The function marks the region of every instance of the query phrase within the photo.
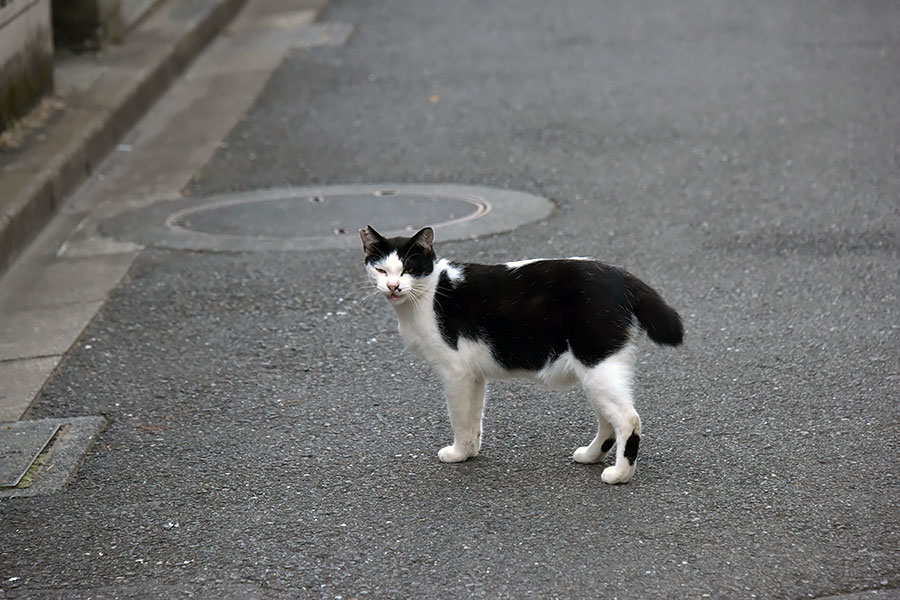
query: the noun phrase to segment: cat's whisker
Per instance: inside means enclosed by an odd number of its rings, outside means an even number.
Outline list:
[[[347,299],[358,302],[360,304],[364,304],[369,302],[381,293],[369,283],[369,285],[361,286],[355,290],[352,294],[348,294]]]
[[[411,288],[406,294],[407,302],[412,305],[413,308],[416,309],[418,308],[419,297],[416,293],[414,288]]]
[[[415,309],[418,309],[425,299],[426,294],[423,292],[418,293],[411,293],[410,298],[412,302]]]
[[[373,281],[367,278],[366,279],[356,282],[355,287],[358,290],[371,289],[373,286]]]
[[[372,286],[371,285],[367,286],[361,286],[354,289],[347,294],[348,299],[351,299],[355,297],[369,295],[372,291]]]
[[[376,296],[379,292],[376,290],[369,289],[367,290],[360,290],[360,293],[353,299],[358,299],[363,300],[372,297]]]

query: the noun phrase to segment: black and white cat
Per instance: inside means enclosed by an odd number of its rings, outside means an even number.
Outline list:
[[[599,430],[589,445],[577,449],[572,458],[579,463],[598,463],[616,444],[616,461],[600,475],[604,483],[626,483],[633,477],[641,432],[641,421],[633,406],[631,391],[635,343],[641,328],[657,343],[675,346],[682,342],[683,328],[679,315],[649,286],[623,270],[586,258],[538,259],[493,265],[459,263],[437,258],[433,249],[434,230],[426,227],[411,237],[384,238],[370,226],[360,230],[367,272],[373,284],[386,298],[398,315],[400,332],[407,345],[423,355],[443,381],[455,441],[438,452],[441,462],[460,462],[477,455],[481,447],[485,380],[522,376],[560,390],[580,383],[597,415]]]

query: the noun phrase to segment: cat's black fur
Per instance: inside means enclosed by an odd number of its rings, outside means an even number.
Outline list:
[[[459,337],[484,341],[491,347],[495,358],[505,368],[511,370],[538,370],[569,350],[584,365],[590,367],[623,348],[629,339],[629,329],[636,320],[655,342],[671,345],[679,345],[684,334],[680,318],[652,289],[625,271],[595,261],[576,259],[556,259],[532,262],[512,269],[504,265],[458,264],[463,276],[461,282],[453,282],[445,273],[441,274],[434,301],[434,307],[443,337],[450,347],[456,347]]]

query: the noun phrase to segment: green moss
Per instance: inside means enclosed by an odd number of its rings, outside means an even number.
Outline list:
[[[37,457],[20,481],[15,487],[19,489],[27,488],[31,486],[37,474],[43,466],[49,463],[50,455],[48,451],[44,451]]]

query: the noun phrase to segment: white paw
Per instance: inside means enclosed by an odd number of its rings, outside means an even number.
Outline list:
[[[604,452],[599,454],[589,446],[578,447],[573,454],[573,460],[578,463],[587,464],[595,463],[601,460],[607,454]]]
[[[443,447],[438,453],[439,458],[442,462],[451,463],[464,461],[478,453],[469,451],[455,445]]]
[[[604,469],[601,475],[601,478],[604,483],[611,484],[621,484],[629,482],[632,478],[635,470],[633,466],[621,467],[611,466]]]

